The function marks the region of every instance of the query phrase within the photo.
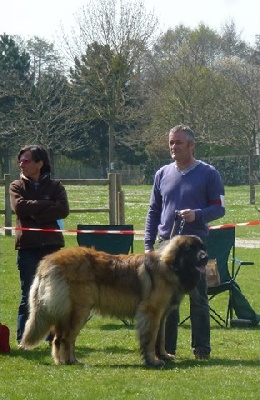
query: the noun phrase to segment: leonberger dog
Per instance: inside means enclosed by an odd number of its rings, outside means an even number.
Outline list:
[[[52,355],[56,364],[74,364],[78,362],[75,356],[75,342],[80,331],[93,311],[122,319],[128,318],[136,320],[136,328],[140,344],[140,350],[146,364],[152,366],[163,366],[165,360],[173,359],[172,355],[166,353],[164,335],[165,318],[172,307],[178,307],[183,296],[194,288],[200,278],[200,274],[205,272],[205,266],[208,260],[205,246],[197,236],[175,236],[162,248],[146,254],[113,255],[87,247],[74,247],[60,250],[43,258],[39,264],[35,278],[31,287],[29,303],[30,313],[25,329],[21,344],[24,349],[35,347],[51,330],[55,336],[52,343]]]

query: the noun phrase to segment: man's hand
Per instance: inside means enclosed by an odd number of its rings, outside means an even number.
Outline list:
[[[195,211],[190,209],[186,209],[184,210],[180,210],[179,215],[187,222],[193,222],[195,219]]]
[[[154,249],[147,249],[146,248],[145,253],[149,253],[154,251]]]

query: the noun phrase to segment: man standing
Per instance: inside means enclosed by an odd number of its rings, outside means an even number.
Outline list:
[[[218,171],[212,166],[194,158],[195,138],[193,131],[186,125],[177,125],[169,131],[169,149],[174,162],[159,169],[155,175],[145,227],[145,252],[153,251],[157,235],[159,245],[170,238],[172,229],[175,223],[175,233],[198,236],[204,241],[208,233],[208,223],[225,215],[224,196],[224,186]],[[197,286],[190,295],[190,309],[192,336],[191,345],[196,359],[209,359],[211,350],[210,343],[210,318],[205,274],[201,274],[201,278]],[[179,319],[179,310],[173,310],[169,315],[166,322],[165,343],[167,353],[175,355],[176,350],[178,325]],[[180,218],[175,221],[176,211]],[[180,224],[182,220],[182,227],[180,232]]]

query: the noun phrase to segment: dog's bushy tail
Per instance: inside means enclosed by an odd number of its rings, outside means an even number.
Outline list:
[[[26,323],[24,332],[21,343],[22,347],[27,348],[34,348],[39,342],[45,338],[48,333],[50,329],[50,322],[48,317],[46,314],[46,308],[40,299],[40,291],[41,279],[37,276],[36,276],[30,290],[30,296],[29,301],[30,313],[29,318]]]
[[[22,347],[27,349],[36,347],[49,333],[59,321],[69,314],[70,308],[70,304],[67,285],[61,278],[55,274],[46,278],[36,275],[30,290],[29,305],[30,311],[29,318],[26,323],[24,332],[21,343]]]

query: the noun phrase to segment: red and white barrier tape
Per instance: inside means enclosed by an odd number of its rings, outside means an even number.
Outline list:
[[[105,234],[109,233],[110,234],[119,234],[126,235],[124,234],[144,235],[144,230],[100,230],[68,229],[50,229],[32,228],[10,227],[0,227],[0,231],[9,230],[15,231],[19,230],[24,231],[33,231],[52,232],[56,232],[69,233],[73,234],[82,233]],[[255,221],[230,224],[226,224],[214,226],[210,226],[209,229],[222,229],[240,226],[255,226],[260,225],[260,220]]]
[[[30,231],[53,232],[72,233],[72,234],[81,233],[105,234],[109,233],[110,234],[123,234],[121,235],[128,234],[144,234],[144,231],[128,230],[98,230],[70,229],[43,229],[39,228],[11,227],[0,227],[0,230],[4,230],[25,231]]]
[[[241,226],[253,226],[260,225],[260,220],[257,220],[255,221],[241,223],[227,224],[226,224],[215,226],[210,226],[209,229],[222,229],[234,227]]]

